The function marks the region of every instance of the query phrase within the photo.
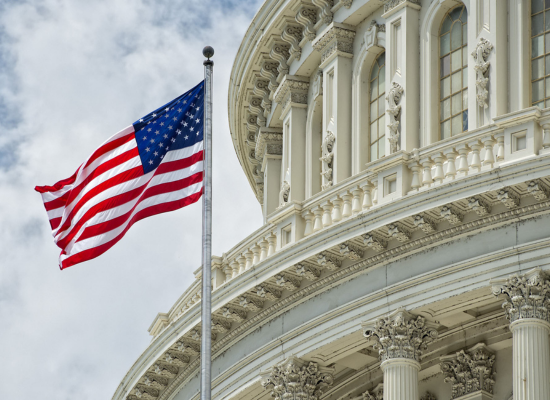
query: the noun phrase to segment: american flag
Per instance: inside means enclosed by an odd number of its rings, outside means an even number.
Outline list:
[[[40,192],[49,218],[55,243],[62,249],[58,262],[61,269],[92,259],[102,254],[118,242],[135,222],[153,215],[175,210],[198,201],[203,192],[203,135],[204,81],[194,88],[135,122],[107,140],[83,163],[71,177],[60,181],[52,186],[37,186],[35,190]]]

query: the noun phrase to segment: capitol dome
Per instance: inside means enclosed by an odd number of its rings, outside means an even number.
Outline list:
[[[229,87],[229,124],[235,151],[263,212],[264,225],[212,262],[212,398],[223,400],[357,400],[550,400],[550,1],[538,0],[266,0],[251,22],[234,60]],[[159,313],[149,329],[153,341],[126,374],[112,399],[116,400],[198,400],[200,387],[201,275],[199,267],[193,283],[167,313]]]

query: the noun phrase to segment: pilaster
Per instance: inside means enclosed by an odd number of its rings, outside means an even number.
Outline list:
[[[266,219],[267,215],[271,214],[279,205],[279,196],[281,177],[282,137],[281,129],[269,128],[260,128],[257,136],[255,152],[256,158],[262,162],[261,170],[263,173],[263,208],[264,222]]]
[[[547,273],[538,268],[536,268],[522,275],[515,274],[506,279],[491,281],[493,294],[498,295],[502,294],[505,298],[503,305],[507,317],[510,321],[510,329],[513,335],[513,391],[515,400],[530,400],[550,398],[550,381],[549,377],[550,365],[550,316],[549,312],[550,300],[550,281]]]
[[[306,154],[305,148],[306,134],[307,104],[309,85],[309,78],[299,76],[285,75],[274,96],[276,102],[280,105],[282,110],[280,119],[283,121],[283,153],[282,170],[286,180],[286,174],[288,174],[290,189],[287,202],[295,200],[300,201],[304,200],[305,196],[305,178],[306,168],[305,164]]]
[[[411,151],[420,146],[419,129],[420,105],[419,96],[420,87],[418,78],[420,74],[419,47],[419,21],[420,1],[386,0],[384,6],[385,12],[382,17],[386,19],[386,102],[386,140],[385,147],[387,155],[400,150]]]
[[[323,117],[322,130],[324,139],[331,133],[334,137],[333,148],[332,152],[334,157],[329,177],[324,178],[324,189],[351,176],[351,111],[352,71],[353,43],[355,36],[355,29],[348,25],[333,22],[323,31],[313,43],[313,47],[321,54],[321,67],[323,71]],[[328,172],[327,168],[322,172]]]
[[[317,363],[305,361],[296,357],[292,356],[291,357],[276,365],[264,372],[260,372],[262,386],[266,389],[271,391],[271,396],[276,400],[318,400],[326,390],[333,382],[334,369],[319,366]]]

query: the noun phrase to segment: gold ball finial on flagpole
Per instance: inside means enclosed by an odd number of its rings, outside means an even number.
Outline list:
[[[208,59],[212,58],[214,54],[214,50],[211,46],[207,46],[203,48],[203,55]]]

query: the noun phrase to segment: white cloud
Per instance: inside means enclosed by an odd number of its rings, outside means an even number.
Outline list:
[[[189,89],[203,78],[202,47],[208,43],[215,48],[214,169],[214,254],[221,254],[261,225],[261,212],[238,162],[231,143],[227,119],[227,90],[231,66],[241,40],[259,3],[187,0],[183,1],[109,0],[87,1],[65,0],[30,0],[0,3],[0,226],[0,357],[3,361],[0,367],[0,398],[33,399],[103,399],[111,397],[121,379],[150,341],[147,330],[157,312],[166,311],[193,280],[192,272],[200,266],[200,204],[138,222],[117,245],[99,258],[61,272],[57,266],[58,251],[52,241],[46,215],[39,195],[32,190],[35,185],[51,184],[72,174],[89,153],[108,137],[150,111]]]

